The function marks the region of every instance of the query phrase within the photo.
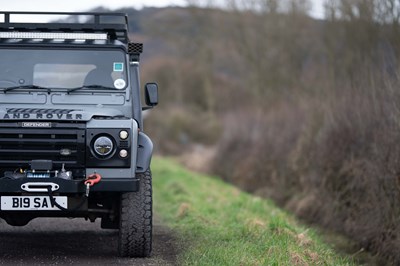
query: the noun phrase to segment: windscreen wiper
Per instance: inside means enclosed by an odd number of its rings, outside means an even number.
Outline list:
[[[92,88],[108,90],[115,90],[115,88],[110,87],[102,85],[85,85],[85,86],[74,88],[69,89],[67,92],[68,94],[72,92],[87,88]]]
[[[50,92],[52,90],[49,88],[43,87],[35,85],[20,85],[18,86],[8,87],[3,89],[3,92],[6,93],[6,92],[18,89],[44,89],[48,91],[46,92]]]

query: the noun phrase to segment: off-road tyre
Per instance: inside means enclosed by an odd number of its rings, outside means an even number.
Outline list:
[[[129,192],[121,194],[120,207],[120,220],[118,246],[119,255],[123,257],[146,257],[150,256],[152,247],[152,177],[149,169],[145,173],[136,175],[140,179],[138,192]]]

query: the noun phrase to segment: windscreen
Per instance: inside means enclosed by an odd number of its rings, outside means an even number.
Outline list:
[[[127,82],[126,67],[125,60],[126,56],[123,51],[115,50],[77,50],[73,49],[59,50],[53,49],[49,50],[33,49],[0,49],[0,88],[5,88],[17,86],[24,86],[33,85],[42,87],[55,89],[60,88],[70,89],[80,87],[98,85],[108,87],[115,89],[125,89]]]

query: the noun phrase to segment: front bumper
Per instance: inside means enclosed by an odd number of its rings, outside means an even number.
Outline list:
[[[26,191],[22,190],[21,186],[26,183],[32,183],[36,182],[41,183],[53,183],[58,185],[59,187],[54,193],[70,194],[74,194],[85,193],[86,189],[84,182],[86,180],[67,180],[59,178],[23,178],[14,180],[10,179],[0,179],[0,194],[11,193],[27,193]],[[90,188],[90,192],[137,192],[139,189],[139,180],[136,178],[129,178],[131,179],[123,178],[111,178],[113,179],[102,178],[102,180]]]

